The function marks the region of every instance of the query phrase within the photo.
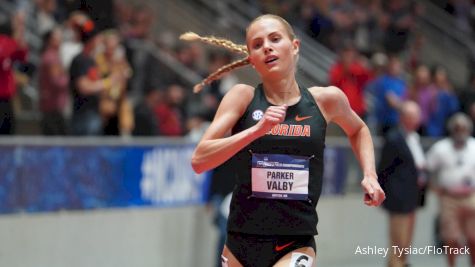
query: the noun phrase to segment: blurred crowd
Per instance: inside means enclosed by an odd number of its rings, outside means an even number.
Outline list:
[[[144,1],[112,0],[67,0],[6,0],[15,6],[15,13],[1,22],[0,37],[1,46],[9,48],[0,50],[0,106],[1,134],[15,134],[17,95],[27,82],[37,90],[41,133],[45,135],[84,135],[189,136],[194,140],[198,139],[212,118],[222,97],[239,79],[232,73],[211,84],[198,96],[191,94],[191,85],[155,55],[159,53],[173,58],[183,66],[205,76],[233,60],[233,56],[223,51],[207,50],[199,44],[178,42],[175,37],[180,33],[153,32],[153,28],[159,19]],[[416,19],[425,11],[413,0],[329,0],[323,1],[301,0],[288,1],[272,0],[246,0],[259,11],[281,15],[295,27],[305,32],[338,54],[338,59],[328,72],[328,84],[338,86],[347,95],[352,107],[376,133],[382,134],[399,123],[399,112],[402,101],[414,100],[422,109],[422,123],[419,131],[423,136],[439,137],[447,135],[446,121],[449,117],[460,110],[475,120],[475,74],[463,88],[455,88],[443,66],[427,66],[419,57],[424,41],[423,35],[415,31]],[[470,34],[473,30],[473,1],[466,0],[432,1],[454,16],[461,30]],[[27,31],[41,38],[40,48],[36,49],[25,40]],[[28,59],[28,54],[38,54],[40,60],[32,64]],[[146,43],[152,43],[155,49],[144,49]]]
[[[463,88],[455,88],[445,68],[441,65],[426,65],[420,57],[425,41],[424,34],[417,29],[417,18],[425,12],[424,6],[416,1],[406,0],[331,0],[319,1],[303,0],[287,1],[271,0],[255,1],[249,0],[259,11],[278,14],[285,18],[293,25],[325,45],[338,54],[338,62],[331,67],[328,76],[328,84],[337,86],[345,92],[353,109],[372,127],[375,133],[382,134],[399,123],[399,112],[402,101],[413,100],[419,105],[423,114],[422,122],[419,132],[424,136],[439,137],[447,135],[446,123],[449,117],[458,111],[467,112],[475,122],[475,73],[471,74],[469,80]],[[457,27],[469,36],[473,36],[475,25],[475,0],[432,0],[435,4],[455,17]]]

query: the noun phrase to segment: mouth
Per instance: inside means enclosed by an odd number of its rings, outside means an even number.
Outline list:
[[[276,61],[279,59],[277,56],[268,56],[269,57],[266,57],[264,62],[266,63],[264,64],[268,64]]]

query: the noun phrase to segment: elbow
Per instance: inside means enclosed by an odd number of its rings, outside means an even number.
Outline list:
[[[194,173],[200,174],[204,172],[205,170],[204,166],[203,165],[196,155],[195,154],[192,156],[191,163],[192,169],[196,172]]]

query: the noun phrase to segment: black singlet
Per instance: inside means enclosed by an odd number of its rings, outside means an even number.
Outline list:
[[[256,140],[240,151],[230,159],[234,171],[231,175],[235,175],[237,184],[233,192],[228,223],[228,231],[240,233],[268,235],[317,235],[316,227],[318,220],[316,209],[317,202],[321,194],[323,170],[323,157],[326,128],[327,124],[313,97],[307,88],[299,87],[301,95],[299,102],[288,107],[285,120],[263,136]],[[272,199],[256,197],[252,190],[251,179],[251,174],[253,154],[268,155],[286,155],[308,158],[308,193],[303,200]],[[253,99],[245,112],[233,129],[233,134],[251,127],[257,123],[268,107],[272,105],[265,96],[262,83],[255,88]],[[266,176],[269,187],[281,188],[288,188],[293,176],[285,173]]]

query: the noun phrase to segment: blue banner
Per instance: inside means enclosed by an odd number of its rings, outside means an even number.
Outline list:
[[[192,170],[190,162],[194,144],[182,145],[134,146],[50,146],[22,145],[0,146],[0,213],[51,211],[136,206],[149,206],[164,207],[203,204],[207,200],[210,180],[209,173],[198,175]],[[323,194],[339,194],[343,192],[346,175],[346,151],[342,148],[326,148],[325,153],[325,165]]]
[[[52,211],[64,209],[85,209],[107,207],[140,206],[144,205],[169,206],[200,204],[204,202],[208,195],[209,179],[207,174],[198,175],[193,172],[190,164],[191,156],[194,146],[190,145],[166,145],[153,147],[109,147],[88,146],[74,147],[62,146],[58,147],[22,146],[0,147],[0,213],[23,211]]]

